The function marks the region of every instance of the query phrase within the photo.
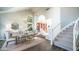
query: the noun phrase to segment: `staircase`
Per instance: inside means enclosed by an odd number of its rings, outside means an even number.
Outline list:
[[[76,26],[78,28],[76,25],[76,23],[79,24],[79,19],[75,21],[74,21],[62,29],[55,38],[53,44],[54,42],[54,46],[57,46],[66,50],[70,51],[74,50],[75,47],[76,49],[76,44],[75,46],[76,42],[76,37],[75,39],[76,34],[74,30],[76,30]]]

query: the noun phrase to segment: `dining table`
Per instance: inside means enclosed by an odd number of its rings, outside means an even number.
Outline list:
[[[33,37],[35,37],[36,33],[30,33],[26,34],[19,34],[15,36],[16,40],[15,38],[15,44],[18,44],[18,41],[24,42],[28,40],[32,40]]]

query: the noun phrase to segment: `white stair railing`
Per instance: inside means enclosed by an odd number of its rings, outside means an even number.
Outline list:
[[[73,50],[76,51],[77,49],[76,42],[77,44],[76,40],[77,42],[77,38],[79,33],[79,22],[78,24],[79,20],[79,17],[75,22],[73,29]]]
[[[67,28],[75,23],[75,21],[72,22],[63,28],[61,29],[60,27],[60,31],[58,30],[59,31],[55,37],[53,37],[53,40],[55,40],[56,36],[57,38],[57,35],[61,34],[59,33],[61,32]],[[60,23],[58,24],[53,28],[52,32],[54,33],[57,27],[58,27],[62,24]],[[54,42],[54,41],[53,41],[53,42]]]
[[[61,23],[59,23],[52,29],[52,32],[53,32],[53,41],[57,35],[58,35],[61,29]],[[54,36],[54,33],[57,34]],[[56,30],[58,30],[58,32]],[[59,28],[60,27],[60,28]],[[58,29],[57,29],[58,28]],[[58,30],[59,29],[59,30]]]
[[[73,21],[62,29],[60,30],[62,31],[58,31],[60,32],[56,35],[56,38],[58,34],[64,30],[70,26],[74,25],[73,26],[73,51],[76,51],[77,48],[76,45],[77,38],[79,34],[79,26],[78,21],[79,23],[79,18],[75,21]],[[54,31],[57,27],[58,25],[52,30]]]

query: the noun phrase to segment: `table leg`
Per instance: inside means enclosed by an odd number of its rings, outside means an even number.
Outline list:
[[[15,44],[17,44],[18,36],[16,36]]]

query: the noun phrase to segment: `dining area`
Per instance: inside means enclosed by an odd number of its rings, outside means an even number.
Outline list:
[[[10,36],[6,36],[9,37],[5,39],[7,39],[4,44],[2,48],[1,49],[1,50],[6,51],[20,51],[27,50],[27,49],[37,45],[45,41],[46,38],[44,38],[46,37],[38,33],[32,32],[21,32],[23,31],[13,32],[9,31],[8,34]]]
[[[7,41],[6,48],[8,46],[9,42],[15,41],[15,45],[16,44],[26,41],[28,38],[31,39],[31,36],[35,35],[35,33],[28,33],[30,34],[26,33],[21,32],[23,31],[20,31],[16,32],[8,32],[9,36],[8,40]],[[10,41],[10,39],[11,39],[11,40]],[[13,40],[12,41],[12,39],[13,39]]]

